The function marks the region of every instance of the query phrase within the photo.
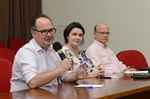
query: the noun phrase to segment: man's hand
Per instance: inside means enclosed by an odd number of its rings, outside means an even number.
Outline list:
[[[68,59],[66,58],[62,61],[61,62],[59,68],[62,68],[60,69],[64,71],[64,72],[70,69],[71,67],[72,69],[71,61]]]
[[[76,77],[79,79],[83,79],[86,78],[87,74],[88,76],[87,68],[84,67],[84,63],[82,63],[78,68],[76,73]]]
[[[125,68],[125,71],[136,71],[136,70],[133,66],[129,66]]]

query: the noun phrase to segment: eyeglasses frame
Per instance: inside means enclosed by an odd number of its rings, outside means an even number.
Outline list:
[[[48,30],[43,30],[31,29],[34,31],[39,32],[44,36],[48,35],[48,33],[53,34],[51,33],[55,34],[56,32],[56,28],[52,28]],[[53,33],[53,31],[54,31],[54,32]],[[44,34],[44,32],[45,32],[45,33]]]

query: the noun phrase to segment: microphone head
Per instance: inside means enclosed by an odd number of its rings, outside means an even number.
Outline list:
[[[62,49],[62,45],[58,42],[54,42],[56,43],[53,43],[53,47],[56,52],[57,52]]]

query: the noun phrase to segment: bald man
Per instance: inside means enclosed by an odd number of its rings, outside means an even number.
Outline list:
[[[105,24],[99,23],[101,24],[97,24],[94,28],[94,32],[93,33],[94,36],[94,40],[93,44],[92,44],[87,48],[86,53],[87,57],[92,60],[93,64],[96,66],[100,65],[101,66],[105,69],[105,75],[115,74],[124,72],[125,71],[133,71],[137,70],[135,68],[131,68],[131,66],[127,66],[118,60],[116,56],[112,50],[107,46],[107,43],[109,39],[110,34],[110,30],[108,26]]]

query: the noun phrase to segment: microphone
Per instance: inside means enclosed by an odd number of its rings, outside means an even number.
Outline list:
[[[57,52],[58,52],[59,56],[60,56],[61,60],[65,59],[65,55],[62,51],[61,48],[62,50],[62,46],[59,42],[55,42],[53,45],[54,50]]]

